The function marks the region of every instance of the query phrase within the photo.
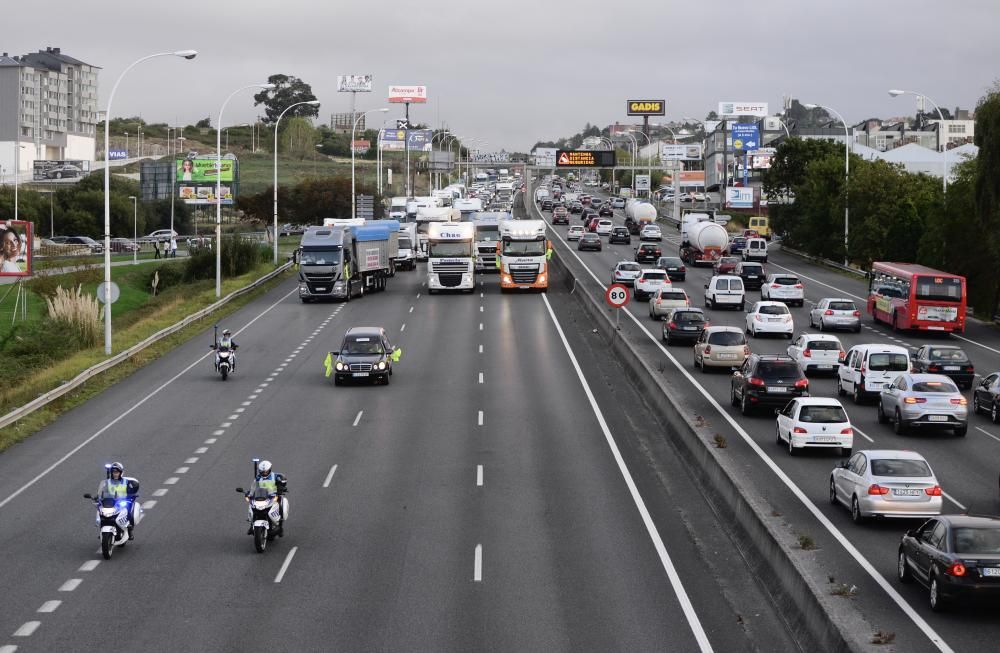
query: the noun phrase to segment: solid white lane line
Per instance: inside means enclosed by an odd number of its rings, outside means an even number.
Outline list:
[[[855,433],[857,433],[866,439],[870,442],[874,443],[874,440],[862,431],[855,426],[853,424],[852,427]]]
[[[479,412],[478,410],[478,425],[483,427],[484,423],[484,413],[481,409]]]
[[[93,570],[100,564],[101,560],[95,560],[87,560],[78,570],[82,572],[88,572]]]
[[[806,508],[889,597],[942,653],[950,653],[954,651],[930,625],[902,596],[855,546],[774,461],[721,405],[714,397],[646,327],[627,307],[624,312],[662,353],[693,388],[707,401],[786,487]],[[549,228],[601,288],[606,290],[606,286],[556,231],[550,225]],[[549,301],[542,295],[547,305]]]
[[[207,453],[208,449],[207,447],[200,447],[193,452],[197,454],[202,454]]]
[[[176,484],[179,480],[179,478],[175,477],[170,477],[164,481],[164,484],[168,485],[172,485]]]
[[[482,544],[477,544],[475,548],[474,563],[474,582],[482,582]]]
[[[184,474],[188,472],[190,467],[184,466],[177,468],[174,473],[177,474]]]
[[[545,294],[541,294],[542,299],[586,395],[591,407],[643,522],[694,636],[702,652],[712,651],[712,647],[669,554],[628,469],[597,402],[584,375],[576,357]]]
[[[363,411],[359,411],[352,425],[353,426],[357,426],[361,419],[364,411],[362,410]]]
[[[942,491],[942,494],[953,503],[960,509],[967,512],[967,508],[953,497],[947,493]]]
[[[204,443],[208,445],[214,444],[217,442],[217,438],[212,437],[214,438],[210,438],[206,439]]]
[[[52,613],[61,605],[62,601],[58,600],[50,600],[44,602],[37,612],[42,613]]]
[[[322,488],[328,488],[337,469],[338,465],[334,464],[331,468],[323,483]]]
[[[403,323],[400,329],[400,332],[403,332],[405,329],[406,325],[407,324]]]
[[[153,492],[152,496],[157,497],[161,497],[167,494],[169,489],[165,488],[160,488]]]
[[[484,382],[484,374],[483,372],[479,372],[478,379],[479,384],[483,384]]]
[[[282,580],[296,552],[298,547],[296,546],[290,550],[277,575],[275,578],[274,583],[281,583]]]
[[[190,457],[185,460],[185,464],[189,464],[187,465],[193,464],[198,462],[199,458],[197,457]]]
[[[483,486],[483,465],[479,464],[481,465],[477,465],[477,471],[476,484],[479,488]]]
[[[66,581],[63,585],[59,587],[58,591],[63,592],[72,592],[82,583],[82,579],[78,578],[74,578]]]
[[[1000,438],[993,434],[980,427],[977,426],[976,429],[988,436],[999,442],[1000,442]]]
[[[147,510],[153,508],[157,504],[157,500],[148,500],[142,504],[142,506],[143,510]]]
[[[12,634],[16,637],[26,637],[31,636],[40,625],[41,621],[27,621]]]

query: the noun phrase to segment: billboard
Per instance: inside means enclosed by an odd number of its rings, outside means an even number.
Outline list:
[[[454,152],[446,150],[439,150],[430,152],[429,165],[429,169],[436,171],[446,171],[454,169]]]
[[[692,170],[690,171],[680,171],[678,175],[678,187],[682,188],[687,187],[705,187],[705,170]]]
[[[0,277],[27,277],[32,275],[32,222],[19,220],[0,221]]]
[[[665,116],[665,100],[627,100],[627,115],[632,116]]]
[[[764,102],[719,102],[718,116],[722,117],[751,115],[765,118],[768,114],[768,103]]]
[[[585,167],[589,168],[602,167],[614,167],[616,163],[615,151],[598,150],[594,151],[590,150],[557,150],[556,161],[556,167]]]
[[[76,178],[84,176],[90,172],[90,161],[78,160],[35,160],[33,167],[33,180],[37,181],[54,180],[68,178]]]
[[[433,134],[432,130],[391,130],[387,129],[383,132],[380,143],[382,150],[392,150],[403,151],[407,149],[414,151],[431,151],[431,138]]]
[[[702,159],[702,147],[700,143],[698,144],[667,144],[661,145],[661,150],[660,157],[662,162],[671,161],[684,160],[689,161]]]
[[[650,175],[641,175],[637,174],[635,177],[635,191],[650,191],[650,181],[651,183]]]
[[[539,147],[533,150],[532,153],[535,165],[542,166],[555,166],[557,152],[557,148]]]
[[[388,102],[393,103],[426,103],[427,99],[426,90],[426,86],[415,86],[391,85],[388,91]]]
[[[215,197],[216,187],[214,184],[209,186],[199,185],[178,185],[178,197],[187,204],[200,205],[216,204]],[[225,205],[229,205],[233,204],[232,188],[227,185],[221,185],[220,190],[222,199],[221,204]]]
[[[358,112],[353,114],[349,112],[331,114],[331,130],[342,132],[350,132],[354,129],[359,132],[364,132],[366,128],[365,123],[365,114]],[[357,122],[356,128],[354,124],[355,119]]]
[[[368,152],[370,148],[370,140],[359,139],[352,142],[352,149],[354,153],[359,154],[364,154]]]
[[[373,75],[369,74],[362,75],[337,75],[337,92],[372,92]]]
[[[203,159],[188,159],[176,159],[176,182],[215,183],[217,180],[217,162],[215,158]],[[221,167],[221,182],[232,182],[234,178],[234,171],[236,160],[223,158],[218,162]]]
[[[757,149],[760,144],[758,126],[754,123],[736,123],[732,125],[731,137],[733,149],[738,151],[751,150]]]
[[[108,160],[126,160],[128,157],[128,151],[121,149],[112,149],[108,151]]]
[[[769,169],[773,158],[776,154],[776,148],[762,148],[754,150],[748,151],[750,159],[750,167],[753,169]]]
[[[733,208],[752,209],[754,206],[754,187],[728,187],[726,190],[726,208]]]

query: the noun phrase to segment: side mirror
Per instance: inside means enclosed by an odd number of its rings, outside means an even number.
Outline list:
[[[775,416],[780,416],[781,414],[781,409],[777,409],[777,407],[774,411]]]
[[[905,535],[909,537],[917,537],[918,535],[918,530],[916,529],[911,529],[906,531]]]
[[[237,489],[236,487],[236,492],[240,493],[244,493],[244,489],[242,487],[238,487]]]
[[[840,461],[838,464],[838,468],[845,469],[848,467],[848,462],[850,461],[843,460],[845,461]]]
[[[330,351],[329,353],[333,356],[338,356],[340,355],[340,351],[339,350],[337,351]]]
[[[92,499],[94,498],[91,494],[87,493],[83,495],[83,498],[88,499]]]
[[[705,290],[709,289],[709,285],[707,284],[705,284],[704,287]]]

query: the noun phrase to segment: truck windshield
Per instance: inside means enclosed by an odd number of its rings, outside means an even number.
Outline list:
[[[543,256],[546,252],[546,244],[544,240],[538,240],[536,241],[508,241],[504,243],[503,254],[509,256]]]
[[[497,242],[499,239],[499,230],[498,226],[476,226],[476,241],[482,241]]]
[[[399,237],[398,242],[398,248],[403,249],[412,249],[412,244],[409,237]]]
[[[450,257],[469,257],[473,254],[471,251],[472,247],[471,243],[465,242],[430,242],[428,249],[428,256],[433,258]]]
[[[341,257],[341,247],[326,249],[306,249],[301,252],[300,261],[300,265],[335,265],[339,264]]]

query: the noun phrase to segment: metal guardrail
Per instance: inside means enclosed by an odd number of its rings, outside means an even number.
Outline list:
[[[835,269],[856,275],[864,279],[868,279],[868,273],[863,270],[827,259],[811,255],[789,247],[782,243],[781,250],[798,257]]]
[[[190,324],[209,315],[232,300],[249,292],[291,268],[294,264],[290,261],[244,287],[236,290],[208,306],[187,316],[180,321],[157,332],[125,350],[85,370],[69,381],[45,393],[28,403],[0,417],[0,428],[4,428],[82,385],[88,380],[128,359],[153,344],[181,330]]]

